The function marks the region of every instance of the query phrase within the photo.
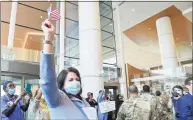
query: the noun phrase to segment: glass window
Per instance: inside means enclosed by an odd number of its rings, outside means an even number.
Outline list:
[[[77,5],[70,2],[66,2],[66,17],[70,19],[78,21],[78,6]]]
[[[66,27],[65,25],[66,30],[65,33],[66,31],[66,36],[69,37],[77,39],[79,39],[79,26],[78,22],[77,22],[73,20],[66,19],[66,25],[65,23]]]

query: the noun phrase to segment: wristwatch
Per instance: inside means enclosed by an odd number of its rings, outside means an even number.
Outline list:
[[[44,40],[43,43],[44,44],[48,44],[53,45],[52,41],[48,40]]]

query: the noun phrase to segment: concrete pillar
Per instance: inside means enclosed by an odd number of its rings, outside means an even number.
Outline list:
[[[99,8],[99,2],[91,2],[87,1],[89,2],[79,2],[79,38],[80,62],[80,69],[82,81],[83,95],[85,97],[87,96],[87,92],[93,92],[94,98],[98,97],[99,90],[103,90],[104,88],[104,82],[100,74],[102,73],[102,66],[101,37],[100,19]]]
[[[165,17],[159,18],[156,22],[158,36],[159,42],[159,44],[161,56],[162,65],[164,70],[164,75],[167,76],[176,76],[178,74],[177,71],[178,65],[178,61],[175,46],[173,34],[170,18],[171,17],[166,16]],[[165,84],[170,88],[177,84],[177,79],[173,80],[165,80]],[[165,88],[166,90],[166,85]]]
[[[59,30],[60,34],[60,40],[59,38],[60,42],[60,47],[59,62],[59,72],[63,70],[64,68],[64,52],[65,54],[64,49],[65,51],[64,47],[65,33],[65,10],[66,12],[65,7],[66,2],[60,2],[60,13],[61,17],[60,22],[60,32]]]
[[[116,45],[117,49],[116,47],[117,57],[117,65],[120,69],[121,67],[121,77],[119,78],[120,88],[120,92],[124,97],[126,100],[128,96],[126,95],[128,95],[127,92],[128,92],[127,89],[126,75],[124,55],[124,41],[122,35],[123,34],[122,31],[120,21],[121,20],[120,15],[119,5],[116,5],[116,9],[115,9],[113,14],[115,15],[113,17],[114,21],[115,33],[116,41]]]
[[[175,72],[177,67],[178,67],[178,63],[176,51],[175,46],[173,34],[170,18],[168,16],[164,16],[166,17],[163,17],[157,20],[156,23],[158,36],[160,49],[161,57],[162,64],[164,69],[170,69],[174,72],[171,73]]]
[[[13,48],[14,42],[15,27],[16,19],[17,7],[18,3],[16,2],[12,2],[11,14],[10,19],[9,29],[8,42],[8,48],[11,49]]]

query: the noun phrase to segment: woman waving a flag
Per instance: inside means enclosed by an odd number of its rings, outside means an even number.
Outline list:
[[[96,109],[92,107],[87,103],[85,99],[81,97],[82,88],[81,87],[81,80],[80,75],[78,70],[74,68],[70,68],[62,70],[57,78],[55,73],[54,52],[53,43],[54,39],[55,29],[51,22],[52,19],[56,20],[61,18],[59,16],[56,11],[53,15],[52,11],[49,18],[42,23],[42,28],[45,35],[45,38],[43,46],[43,51],[41,55],[40,68],[40,85],[41,89],[49,108],[50,112],[50,119],[55,120],[86,120],[91,119],[96,120],[97,116]]]

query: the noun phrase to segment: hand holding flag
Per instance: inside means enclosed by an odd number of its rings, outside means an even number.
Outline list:
[[[58,8],[54,9],[52,9],[52,5],[49,5],[51,6],[47,9],[48,15],[48,20],[51,21],[56,21],[60,19],[61,19],[60,12]],[[47,24],[46,25],[49,29],[50,26]]]

